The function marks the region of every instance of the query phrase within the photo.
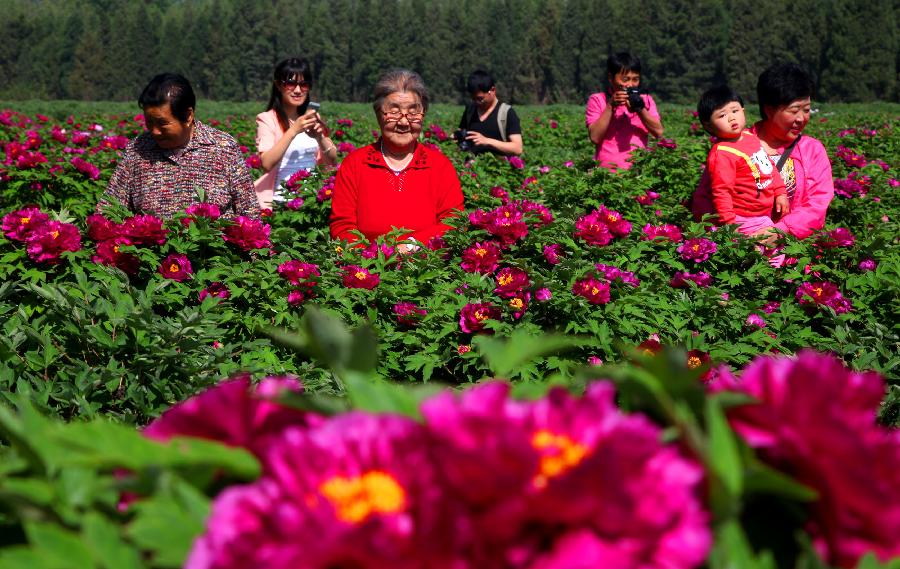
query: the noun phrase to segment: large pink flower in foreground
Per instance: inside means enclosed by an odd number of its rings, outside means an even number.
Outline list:
[[[67,251],[77,251],[81,249],[81,236],[76,226],[58,221],[47,221],[39,226],[29,233],[26,239],[26,249],[30,258],[36,262],[52,264],[58,263],[62,252]]]
[[[736,431],[769,463],[794,477],[817,492],[819,498],[811,504],[810,531],[817,549],[829,563],[852,568],[865,552],[874,551],[883,560],[900,554],[900,496],[900,431],[891,431],[876,424],[876,413],[884,393],[883,383],[877,373],[848,371],[837,358],[808,351],[799,354],[796,358],[759,358],[747,367],[738,380],[726,373],[712,388],[742,391],[756,398],[760,402],[730,409],[729,418]]]
[[[231,243],[246,251],[263,248],[271,247],[270,236],[271,226],[261,221],[244,216],[238,216],[233,225],[229,225],[223,232],[223,239],[227,242]]]
[[[283,406],[271,400],[286,391],[301,391],[302,387],[296,379],[285,377],[267,377],[256,386],[251,387],[249,374],[245,374],[218,384],[195,396],[172,407],[142,430],[144,435],[155,440],[166,441],[176,436],[196,437],[220,442],[229,446],[244,448],[262,458],[272,439],[289,426],[306,426],[319,423],[322,419],[315,415]]]
[[[407,418],[350,413],[333,419],[317,429],[289,428],[271,446],[269,457],[271,472],[253,484],[229,488],[215,500],[205,534],[197,540],[185,565],[186,569],[322,569],[342,567],[361,569],[410,569],[451,566],[440,559],[450,556],[450,544],[466,535],[465,528],[457,526],[448,495],[444,491],[426,443],[426,431],[421,425]]]
[[[12,212],[4,216],[2,222],[2,230],[4,234],[8,239],[18,241],[25,241],[30,233],[40,226],[49,221],[49,216],[41,211],[38,207],[26,207],[26,208]]]
[[[698,497],[703,469],[660,441],[660,429],[641,416],[625,416],[615,408],[613,388],[606,382],[593,384],[582,398],[574,398],[562,389],[552,390],[545,398],[532,402],[513,401],[507,384],[489,383],[470,389],[461,396],[446,392],[424,403],[422,409],[433,443],[433,451],[447,482],[447,491],[454,493],[465,507],[476,538],[468,547],[466,557],[473,567],[545,568],[596,567],[679,569],[698,566],[705,558],[712,541],[706,515]]]

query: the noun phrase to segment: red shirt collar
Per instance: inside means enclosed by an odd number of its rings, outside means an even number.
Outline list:
[[[385,161],[381,151],[381,137],[375,142],[367,147],[364,158],[364,162],[372,166],[390,169]],[[428,161],[429,153],[425,145],[421,143],[417,143],[417,147],[414,151],[412,160],[405,168],[415,168],[420,169],[428,167],[429,159]]]

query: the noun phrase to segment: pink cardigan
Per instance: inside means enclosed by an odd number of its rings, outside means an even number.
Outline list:
[[[824,226],[827,209],[834,195],[834,186],[831,165],[823,143],[804,134],[789,156],[793,159],[796,179],[796,189],[792,200],[790,213],[775,223],[774,227],[802,240]],[[705,171],[693,195],[691,207],[694,218],[699,221],[704,214],[716,213],[713,206],[709,176]],[[756,133],[759,126],[758,122],[751,130]],[[776,149],[783,153],[785,148]]]
[[[279,123],[274,108],[257,115],[256,119],[257,127],[256,144],[259,156],[269,150],[285,135]],[[271,208],[273,199],[274,187],[277,176],[278,164],[269,171],[264,173],[254,184],[257,197],[261,208]],[[316,163],[321,165],[324,161],[324,156],[320,148],[316,154]]]

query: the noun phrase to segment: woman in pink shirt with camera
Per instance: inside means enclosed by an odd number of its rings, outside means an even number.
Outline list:
[[[306,59],[290,58],[279,63],[275,68],[272,88],[267,110],[257,116],[257,149],[265,174],[254,183],[261,208],[271,208],[273,201],[281,201],[285,198],[281,194],[282,184],[298,171],[311,169],[320,164],[336,164],[338,150],[328,136],[328,129],[318,113],[318,104],[310,104],[311,72]]]

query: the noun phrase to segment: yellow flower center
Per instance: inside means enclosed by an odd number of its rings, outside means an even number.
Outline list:
[[[648,348],[645,348],[642,353],[646,356],[654,356],[655,354],[656,353],[652,350]]]
[[[687,365],[690,369],[694,369],[702,365],[702,362],[700,358],[696,356],[692,356],[687,360]]]
[[[692,248],[694,252],[698,252],[699,250],[699,244],[694,244],[692,247]]]
[[[499,284],[504,286],[512,282],[513,279],[511,275],[507,274],[505,274],[499,277],[498,278],[498,282]]]
[[[22,225],[26,225],[30,222],[31,218],[29,217],[22,217],[20,220],[20,224]]]
[[[817,287],[813,289],[813,292],[816,297],[821,297],[823,293],[823,288],[821,287]]]
[[[181,269],[180,268],[178,264],[173,262],[174,263],[170,264],[169,271],[173,273],[177,272]]]
[[[474,314],[474,318],[478,321],[483,321],[487,319],[487,316],[485,315],[480,311],[476,311]]]
[[[610,222],[615,222],[619,219],[618,218],[616,215],[610,214],[607,216],[607,220]]]
[[[59,235],[59,231],[51,231],[50,234],[51,235],[53,239],[57,239]]]
[[[599,289],[596,287],[592,287],[591,289],[591,293],[592,295],[596,295],[599,293]]]
[[[480,257],[484,257],[487,253],[487,250],[483,248],[480,248],[475,251],[475,254]]]
[[[363,272],[361,271],[357,271],[354,276],[359,280],[365,280],[367,275]]]
[[[121,247],[117,244],[115,244],[113,248],[114,253],[119,253],[119,248]]]
[[[512,217],[511,216],[510,212],[506,211],[505,210],[504,214],[506,218]]]
[[[339,519],[346,522],[357,524],[364,521],[373,514],[387,514],[400,512],[406,505],[405,491],[395,478],[385,472],[371,471],[360,476],[352,477],[333,476],[320,485],[319,489],[323,496],[332,504]]]
[[[513,298],[509,303],[510,306],[514,308],[519,309],[523,307],[524,303],[522,299],[520,298]]]
[[[539,430],[532,435],[531,443],[532,447],[541,453],[538,471],[532,482],[535,487],[540,488],[545,487],[550,479],[561,475],[579,464],[585,457],[588,451],[587,447],[574,441],[566,435],[558,435],[546,430]]]

